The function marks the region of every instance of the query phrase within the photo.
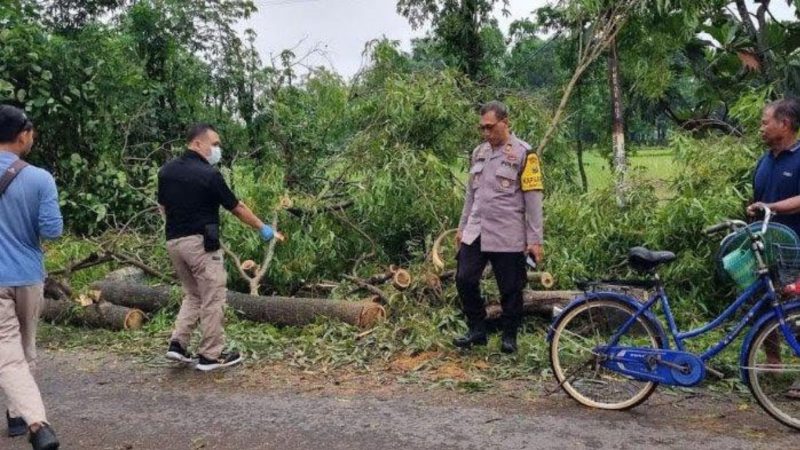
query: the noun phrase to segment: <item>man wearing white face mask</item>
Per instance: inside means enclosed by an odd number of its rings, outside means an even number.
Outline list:
[[[262,222],[245,204],[239,201],[227,185],[219,170],[213,166],[221,160],[220,136],[211,124],[195,124],[187,132],[187,152],[161,167],[158,177],[158,201],[166,218],[166,236],[168,253],[182,285],[185,295],[176,321],[166,358],[180,362],[193,363],[194,359],[188,349],[193,330],[199,324],[202,336],[198,351],[197,370],[209,371],[237,364],[243,359],[238,352],[224,351],[224,310],[227,278],[223,262],[223,253],[219,239],[219,206],[224,207],[244,223],[259,231],[265,242],[275,238],[283,241],[283,235]]]

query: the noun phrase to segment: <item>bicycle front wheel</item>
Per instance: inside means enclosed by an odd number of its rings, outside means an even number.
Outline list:
[[[564,312],[561,318],[555,323],[550,348],[550,357],[552,370],[559,384],[568,395],[583,405],[595,408],[611,410],[622,410],[631,408],[646,400],[657,387],[657,383],[637,380],[605,368],[601,364],[602,358],[595,348],[608,344],[615,333],[635,312],[627,303],[611,298],[588,301]],[[660,348],[662,343],[653,323],[644,316],[639,316],[627,332],[620,338],[618,345],[635,347]]]
[[[786,341],[777,318],[765,322],[755,334],[747,351],[745,375],[749,389],[763,409],[777,420],[790,427],[800,430],[800,360]],[[800,310],[786,313],[786,320],[796,338],[800,336]]]

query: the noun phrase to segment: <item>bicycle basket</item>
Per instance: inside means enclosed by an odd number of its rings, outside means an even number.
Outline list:
[[[776,271],[781,287],[788,285],[797,281],[800,274],[800,246],[790,246],[775,244],[773,250],[777,257]]]
[[[744,290],[758,279],[756,274],[757,266],[757,262],[748,242],[744,242],[741,247],[734,250],[722,257],[721,262],[725,272],[740,290]]]
[[[792,247],[800,247],[800,239],[792,229],[782,224],[773,222],[769,224],[763,238],[765,246],[765,263],[772,268],[777,267],[778,261],[775,245],[780,245]],[[718,272],[723,278],[734,282],[739,288],[745,288],[733,276],[725,266],[724,260],[728,255],[741,250],[745,250],[755,262],[750,246],[750,240],[747,230],[741,229],[726,236],[722,241],[716,258],[717,262]],[[762,222],[758,221],[747,226],[754,232],[761,233]],[[744,261],[745,256],[739,252],[738,258],[740,263]],[[732,256],[729,265],[731,265],[736,257]],[[737,268],[741,264],[735,264]],[[753,277],[757,276],[754,271]]]

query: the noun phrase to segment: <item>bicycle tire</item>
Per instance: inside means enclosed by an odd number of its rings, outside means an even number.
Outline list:
[[[788,427],[800,430],[800,398],[789,398],[787,395],[800,380],[800,358],[794,355],[779,327],[778,317],[774,317],[760,326],[758,331],[754,334],[746,351],[746,365],[743,369],[747,386],[759,405],[771,416]],[[778,351],[779,363],[769,361],[768,339],[775,332],[777,337],[772,344]],[[786,313],[786,319],[788,324],[800,324],[800,310],[796,309]],[[800,332],[800,325],[795,333]]]
[[[634,314],[634,309],[626,303],[614,298],[599,297],[576,305],[564,311],[553,325],[553,332],[550,344],[550,357],[551,369],[557,381],[566,394],[579,403],[592,408],[610,410],[627,410],[644,402],[655,390],[658,384],[651,381],[639,381],[601,367],[597,361],[591,362],[591,355],[586,362],[594,364],[593,370],[597,372],[603,371],[604,376],[599,377],[600,381],[588,381],[582,378],[580,384],[568,379],[574,376],[578,373],[566,373],[566,366],[563,362],[567,350],[560,350],[559,346],[571,323],[583,315],[588,311],[588,321],[593,322],[591,309],[610,308],[610,312],[616,313],[617,317],[611,320],[611,315],[598,312],[598,323],[603,319],[607,325],[616,325],[615,330],[629,317]],[[584,382],[589,386],[611,381],[613,379],[623,380],[639,386],[631,397],[617,401],[599,401],[582,392]],[[648,317],[641,315],[631,329],[631,336],[644,332],[647,339],[640,338],[635,345],[640,347],[646,342],[654,348],[662,348],[663,343],[657,327]],[[580,369],[582,363],[578,362],[576,370]],[[598,340],[604,340],[596,334]],[[605,342],[594,344],[596,345],[606,344]]]

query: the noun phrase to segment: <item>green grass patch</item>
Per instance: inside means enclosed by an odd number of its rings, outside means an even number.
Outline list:
[[[629,165],[632,175],[653,182],[656,187],[656,194],[659,199],[663,200],[668,198],[673,194],[670,188],[670,182],[676,178],[678,167],[674,161],[675,154],[672,149],[660,147],[641,149],[633,149],[629,155]],[[590,190],[606,189],[613,185],[614,179],[609,160],[596,149],[592,149],[584,154],[584,167],[586,172],[588,185]]]

